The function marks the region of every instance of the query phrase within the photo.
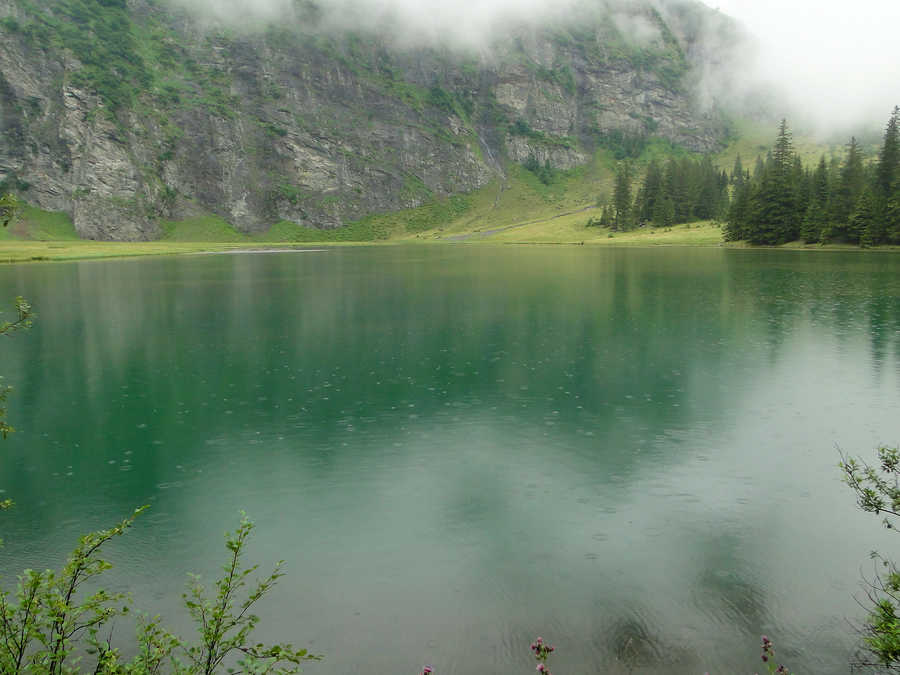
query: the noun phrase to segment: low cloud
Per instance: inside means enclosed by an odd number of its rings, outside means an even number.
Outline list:
[[[661,43],[663,38],[659,25],[653,22],[647,17],[641,14],[630,14],[623,11],[615,11],[611,14],[613,23],[626,40],[640,47],[645,47]]]
[[[733,68],[720,70],[710,69],[710,76],[720,80],[707,82],[710,90],[731,91],[738,100],[768,109],[773,116],[788,116],[796,129],[824,134],[849,133],[883,126],[894,105],[900,104],[900,65],[896,37],[900,19],[900,4],[894,0],[858,0],[852,4],[821,0],[706,0],[744,24],[756,45],[737,55]]]
[[[400,47],[438,46],[485,52],[516,29],[538,28],[560,22],[591,22],[607,16],[629,42],[642,47],[659,43],[664,36],[646,8],[655,7],[682,42],[694,67],[692,80],[702,105],[729,108],[739,115],[751,117],[789,117],[797,130],[841,133],[882,124],[895,104],[900,103],[900,65],[894,36],[900,23],[900,3],[895,0],[859,0],[851,6],[822,0],[705,0],[712,11],[697,11],[698,3],[691,0],[647,0],[647,4],[626,0],[408,0],[168,0],[210,20],[238,26],[295,21],[308,28],[312,22],[319,30],[378,30]]]
[[[245,25],[276,20],[294,19],[307,22],[313,17],[317,26],[324,30],[379,30],[404,46],[423,46],[434,45],[478,49],[485,48],[506,29],[526,25],[538,25],[565,15],[574,4],[574,0],[559,0],[551,4],[543,0],[485,0],[477,2],[452,2],[433,0],[277,0],[169,0],[174,4],[184,7],[203,17],[236,25]]]

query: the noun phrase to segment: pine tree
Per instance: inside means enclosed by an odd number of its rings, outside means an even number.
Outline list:
[[[728,212],[726,225],[724,231],[724,238],[728,241],[739,241],[747,239],[747,229],[750,206],[750,198],[751,184],[749,179],[735,186],[734,194]]]
[[[791,131],[789,131],[786,120],[782,120],[774,149],[763,168],[761,177],[755,182],[750,199],[749,216],[747,220],[746,229],[747,240],[755,244],[778,244],[791,240],[795,236],[797,227],[796,196],[796,186],[794,182],[794,156]]]
[[[761,156],[757,155],[755,162],[753,174],[753,178],[757,179],[761,178],[763,172],[765,167],[765,162]]]
[[[729,191],[730,180],[726,172],[723,169],[719,177],[718,194],[718,199],[715,216],[716,220],[724,220],[728,213],[730,202],[730,189]]]
[[[812,175],[810,171],[804,167],[799,156],[795,155],[792,173],[791,180],[795,194],[795,210],[794,219],[795,223],[799,223],[805,214],[809,204],[812,185]],[[792,233],[795,239],[799,234],[799,230],[795,227]]]
[[[867,186],[860,196],[856,206],[849,220],[849,235],[862,246],[870,246],[875,245],[881,234],[880,220],[878,216],[877,201],[873,190]]]
[[[874,179],[874,194],[876,206],[875,221],[866,233],[866,245],[876,245],[900,240],[900,107],[895,107],[886,127],[883,144],[879,156]]]
[[[673,200],[669,197],[665,197],[662,202],[662,223],[664,227],[672,227],[675,223],[675,206]]]
[[[890,197],[896,180],[900,175],[900,106],[894,108],[885,131],[883,145],[879,155],[879,159],[876,172],[876,193],[878,197],[886,202]]]
[[[720,194],[719,175],[709,156],[705,156],[701,161],[698,168],[698,186],[696,199],[693,208],[693,217],[702,220],[712,219],[717,216],[720,203]]]
[[[627,230],[631,227],[632,205],[630,168],[627,162],[620,162],[617,171],[614,188],[615,221],[614,224],[616,230]]]
[[[665,227],[666,211],[665,207],[667,198],[663,195],[661,195],[654,205],[651,215],[651,220],[656,227]]]
[[[731,174],[731,183],[736,186],[743,184],[744,180],[744,172],[741,160],[740,154],[737,154]]]
[[[614,207],[611,203],[606,205],[603,209],[601,216],[601,223],[600,223],[602,227],[611,227],[615,224],[614,213]]]
[[[664,176],[664,189],[666,197],[671,200],[674,211],[674,223],[681,223],[686,222],[690,219],[692,207],[689,188],[690,160],[685,160],[688,164],[680,163],[675,158],[670,158],[666,164]]]
[[[886,207],[884,216],[887,233],[887,238],[890,244],[900,244],[900,176],[895,182],[891,198],[889,199]]]
[[[831,210],[828,217],[831,222],[829,238],[842,240],[856,243],[859,238],[850,226],[850,216],[854,211],[865,186],[865,171],[863,163],[863,155],[856,138],[852,137],[847,147],[847,155],[840,171],[840,178],[831,203]]]
[[[824,155],[820,159],[819,163],[811,178],[808,204],[801,229],[801,236],[806,243],[812,243],[821,241],[822,235],[827,219],[827,207],[829,198],[828,171]]]
[[[641,215],[642,219],[657,222],[654,216],[657,210],[657,205],[664,199],[663,182],[663,175],[658,163],[654,158],[648,165],[643,186],[641,208]]]

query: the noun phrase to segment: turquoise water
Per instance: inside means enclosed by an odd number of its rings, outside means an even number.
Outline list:
[[[759,634],[773,636],[780,656],[798,673],[847,673],[856,639],[847,623],[860,620],[861,574],[871,572],[870,549],[896,554],[896,543],[874,518],[858,512],[837,471],[838,449],[870,457],[877,443],[900,444],[900,256],[878,253],[540,247],[421,246],[0,266],[0,298],[25,295],[40,315],[31,331],[2,341],[0,371],[14,388],[8,415],[18,432],[1,445],[0,487],[18,506],[0,522],[0,572],[58,564],[82,531],[110,525],[144,502],[152,507],[108,554],[116,565],[109,584],[131,589],[137,604],[187,633],[179,598],[187,572],[214,574],[225,557],[221,534],[236,525],[242,508],[258,523],[249,558],[266,566],[283,557],[288,573],[262,607],[265,638],[290,640],[327,656],[306,673],[416,673],[428,662],[439,675],[532,672],[528,643],[539,634],[558,646],[551,665],[557,673],[749,673],[759,670]]]

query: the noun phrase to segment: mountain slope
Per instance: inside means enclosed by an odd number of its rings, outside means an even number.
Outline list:
[[[12,189],[40,208],[68,213],[82,238],[137,240],[163,236],[162,222],[215,214],[244,232],[259,233],[274,224],[335,229],[369,214],[419,206],[434,199],[475,190],[504,175],[507,164],[533,158],[561,170],[591,162],[597,147],[616,148],[634,137],[657,136],[694,151],[718,150],[728,131],[720,116],[700,110],[690,92],[690,57],[701,50],[701,33],[692,26],[709,17],[704,7],[686,2],[665,18],[648,4],[599,9],[540,28],[515,26],[479,54],[449,47],[401,48],[377,33],[328,31],[316,25],[316,5],[298,2],[292,15],[276,24],[241,31],[202,21],[187,12],[149,0],[0,0],[0,188]],[[623,17],[644,27],[640,41],[627,34]]]

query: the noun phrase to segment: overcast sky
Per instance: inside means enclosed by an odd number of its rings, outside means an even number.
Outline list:
[[[829,129],[857,124],[864,120],[883,126],[894,106],[900,103],[900,0],[855,0],[851,2],[831,0],[705,0],[707,4],[742,21],[761,43],[758,75],[763,78],[792,83],[787,92],[795,110],[785,110],[783,115],[799,110],[808,111],[815,121]]]

